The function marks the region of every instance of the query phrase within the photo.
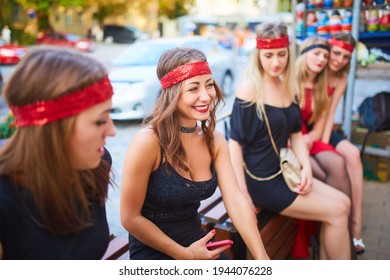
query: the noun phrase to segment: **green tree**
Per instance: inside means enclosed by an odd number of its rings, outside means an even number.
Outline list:
[[[127,10],[132,1],[126,0],[91,0],[90,2],[90,6],[94,6],[96,8],[96,12],[94,12],[93,17],[101,24],[103,23],[105,19],[109,16],[116,16],[124,14]]]
[[[49,19],[51,9],[57,7],[61,6],[66,7],[86,7],[88,3],[93,0],[16,0],[26,9],[31,9],[35,10],[37,16],[38,24],[38,30],[45,30],[52,29]]]
[[[13,10],[17,4],[16,0],[0,0],[0,30],[5,25],[12,26],[12,18]]]
[[[166,16],[170,19],[175,19],[181,16],[187,15],[190,9],[194,2],[194,0],[159,0],[159,15],[162,16]]]

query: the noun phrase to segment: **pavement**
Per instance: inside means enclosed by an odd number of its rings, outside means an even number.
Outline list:
[[[357,257],[361,260],[390,260],[390,181],[386,182],[369,181],[365,180],[364,184],[363,203],[363,219],[362,223],[363,227],[363,239],[366,246],[366,252]]]

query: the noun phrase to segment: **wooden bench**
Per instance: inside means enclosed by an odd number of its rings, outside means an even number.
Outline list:
[[[212,229],[216,230],[215,240],[230,239],[234,241],[234,245],[225,252],[233,259],[253,259],[244,242],[239,233],[238,233],[228,215],[222,200],[221,194],[218,187],[216,191],[212,196],[207,199],[202,201],[198,210],[201,217],[202,225],[203,229],[208,232]],[[258,215],[259,229],[263,243],[270,259],[284,259],[288,258],[294,244],[297,228],[296,220],[291,218],[271,213],[262,209]],[[109,246],[102,259],[112,260],[115,259],[129,259],[128,242],[127,237],[116,237],[111,234]],[[223,127],[226,139],[229,139],[229,125],[228,120],[230,116],[230,111],[219,116],[217,122],[223,122]]]
[[[122,260],[129,260],[129,256],[128,239],[127,237],[114,236],[112,233],[110,236],[110,242],[108,247],[105,253],[102,258],[104,260],[113,260],[117,259]]]
[[[216,229],[215,240],[230,239],[234,241],[234,245],[225,252],[233,259],[237,259],[241,260],[248,259],[253,259],[244,242],[231,221],[224,206],[219,189],[217,189],[213,196],[201,202],[198,212],[201,216],[202,226],[207,232],[212,229]],[[258,214],[259,228],[263,243],[269,257],[276,260],[287,259],[294,245],[297,229],[297,224],[296,220],[282,215],[277,215],[262,209]]]

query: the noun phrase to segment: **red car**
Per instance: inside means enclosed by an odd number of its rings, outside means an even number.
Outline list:
[[[60,32],[56,32],[50,31],[51,32],[42,33],[37,39],[37,44],[52,45],[52,46],[67,47],[75,48],[81,51],[92,52],[95,48],[96,45],[94,41],[87,39],[80,38],[79,36],[72,34]]]
[[[2,45],[2,43],[0,40],[0,64],[17,64],[22,57],[23,56],[24,56],[27,51],[25,47],[17,45],[13,45],[9,44]]]

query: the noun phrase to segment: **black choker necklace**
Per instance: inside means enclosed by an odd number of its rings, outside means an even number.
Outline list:
[[[197,127],[197,122],[194,127],[187,127],[180,125],[179,124],[180,128],[180,132],[185,133],[191,133],[195,132],[195,131]]]

